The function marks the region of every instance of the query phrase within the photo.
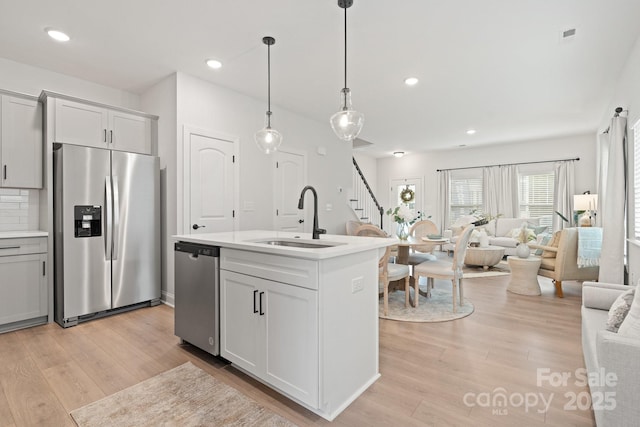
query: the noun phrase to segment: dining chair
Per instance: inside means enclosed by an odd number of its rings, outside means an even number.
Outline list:
[[[391,282],[404,279],[405,291],[405,307],[409,307],[410,273],[410,269],[408,265],[390,263],[389,261],[391,254],[391,247],[387,246],[383,255],[379,260],[378,266],[379,268],[379,287],[381,287],[383,298],[383,310],[384,316],[388,316],[388,302],[389,286]],[[379,237],[388,238],[387,234],[377,226],[370,224],[364,224],[356,229],[356,236],[362,236]]]
[[[425,243],[425,245],[411,246],[408,262],[409,265],[415,265],[427,261],[435,261],[436,257],[432,254],[435,247],[441,245],[441,243],[436,244],[432,243]],[[429,220],[421,220],[412,225],[408,234],[418,240],[429,235],[434,235],[438,234],[438,230],[436,224]]]
[[[418,304],[419,281],[420,277],[427,277],[427,297],[431,297],[431,290],[433,289],[434,279],[444,279],[451,280],[452,284],[452,291],[453,313],[457,312],[456,298],[459,290],[459,305],[462,306],[463,302],[463,273],[462,269],[469,239],[474,226],[470,223],[463,231],[461,235],[457,240],[454,250],[452,261],[446,260],[428,261],[414,266],[414,278],[415,308]]]

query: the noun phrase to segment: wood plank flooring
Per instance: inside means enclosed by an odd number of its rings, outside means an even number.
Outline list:
[[[380,379],[331,423],[301,407],[221,361],[188,345],[181,345],[173,333],[173,308],[163,305],[138,310],[63,329],[55,323],[0,335],[0,426],[74,426],[70,411],[189,361],[300,426],[514,426],[594,426],[591,410],[565,410],[570,401],[564,394],[589,392],[569,380],[566,386],[556,387],[543,380],[539,385],[537,370],[544,367],[553,373],[573,373],[584,365],[581,348],[580,321],[581,285],[575,282],[564,282],[565,299],[555,298],[551,281],[540,277],[542,296],[521,296],[506,292],[509,276],[465,279],[465,297],[473,302],[476,311],[470,316],[456,321],[439,323],[410,323],[380,320]],[[500,400],[493,399],[502,395],[510,399],[505,406],[499,406]],[[545,412],[542,398],[551,401]],[[522,399],[529,399],[530,407],[526,409]],[[436,286],[447,286],[446,282],[436,282]]]

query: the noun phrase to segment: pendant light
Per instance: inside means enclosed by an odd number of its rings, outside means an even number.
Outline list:
[[[262,40],[265,45],[267,45],[268,55],[268,108],[265,119],[265,128],[255,133],[254,137],[257,145],[265,154],[269,154],[277,150],[277,148],[282,144],[282,135],[276,130],[271,128],[271,117],[272,113],[270,107],[270,46],[275,44],[275,38],[266,35]]]
[[[339,138],[345,141],[351,141],[356,138],[362,129],[364,121],[364,115],[352,109],[351,100],[351,94],[347,84],[347,8],[353,5],[353,0],[338,0],[338,6],[344,9],[344,38],[345,44],[344,77],[344,86],[341,92],[341,110],[337,112],[329,119],[333,130]]]

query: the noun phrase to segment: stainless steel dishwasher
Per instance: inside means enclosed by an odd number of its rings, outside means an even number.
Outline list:
[[[220,346],[219,339],[219,256],[220,248],[216,247],[184,242],[177,242],[174,247],[175,265],[175,335],[187,342],[213,355],[219,355]]]

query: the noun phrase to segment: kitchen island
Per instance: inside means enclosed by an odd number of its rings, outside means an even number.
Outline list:
[[[379,378],[378,357],[378,260],[386,246],[394,244],[394,239],[332,235],[323,235],[313,240],[310,233],[278,232],[261,230],[175,236],[174,240],[220,247],[220,354],[240,369],[326,419],[332,420],[374,382]]]

